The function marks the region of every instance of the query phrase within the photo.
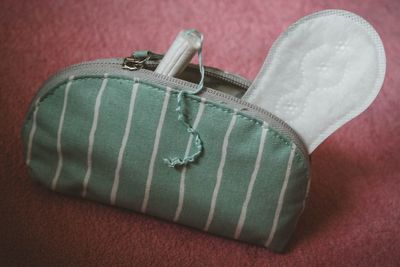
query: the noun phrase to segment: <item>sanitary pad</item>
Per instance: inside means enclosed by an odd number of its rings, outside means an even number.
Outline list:
[[[372,26],[362,18],[350,12],[339,10],[326,10],[312,14],[301,19],[287,29],[274,44],[254,82],[243,97],[247,101],[257,105],[273,113],[288,123],[303,139],[310,153],[324,140],[341,126],[365,110],[376,97],[383,83],[386,66],[385,52],[380,38]]]

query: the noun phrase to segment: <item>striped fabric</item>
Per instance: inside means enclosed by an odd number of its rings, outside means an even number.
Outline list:
[[[204,152],[197,162],[181,168],[170,168],[163,162],[163,158],[190,154],[194,149],[193,138],[178,121],[175,109],[177,93],[174,89],[105,75],[96,77],[72,77],[52,90],[36,102],[24,128],[23,135],[27,150],[26,161],[37,180],[56,191],[138,211],[207,231],[215,234],[264,246],[280,252],[287,243],[303,208],[308,186],[308,174],[307,165],[298,148],[267,125],[239,111],[220,106],[205,99],[189,95],[185,96],[185,103],[188,119],[201,135],[204,145]]]

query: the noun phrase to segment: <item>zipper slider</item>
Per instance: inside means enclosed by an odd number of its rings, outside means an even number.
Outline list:
[[[122,66],[123,69],[126,69],[131,71],[135,71],[141,69],[146,61],[150,59],[150,57],[147,57],[143,59],[140,59],[133,56],[129,57],[124,58]]]
[[[158,60],[162,59],[163,55],[152,53],[154,52],[148,51],[136,51],[129,57],[124,58],[122,65],[122,68],[127,70],[134,71],[142,69],[145,65],[148,60]]]

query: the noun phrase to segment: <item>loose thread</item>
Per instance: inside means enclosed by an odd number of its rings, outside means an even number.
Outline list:
[[[194,142],[196,149],[194,153],[190,155],[186,155],[182,158],[176,157],[168,158],[164,158],[164,162],[170,167],[182,166],[195,161],[203,152],[203,142],[197,130],[195,130],[187,120],[187,116],[185,116],[184,111],[184,94],[190,94],[194,95],[199,93],[203,89],[204,85],[204,67],[202,59],[202,49],[203,37],[201,34],[201,45],[198,51],[199,66],[201,77],[199,82],[195,91],[189,92],[182,90],[178,93],[177,98],[177,105],[175,110],[178,114],[178,120],[185,126],[188,133],[194,136]]]

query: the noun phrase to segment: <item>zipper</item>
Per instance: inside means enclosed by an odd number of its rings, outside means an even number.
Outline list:
[[[105,59],[101,59],[85,62],[70,66],[58,72],[46,81],[32,101],[29,109],[27,119],[32,113],[36,99],[40,98],[53,88],[64,82],[72,75],[76,77],[83,76],[97,76],[106,74],[128,78],[135,78],[152,83],[170,87],[180,90],[195,90],[197,86],[195,83],[156,73],[150,69],[156,69],[162,56],[157,54],[143,58],[136,58],[132,56],[125,58]],[[244,113],[250,115],[268,123],[273,128],[294,142],[302,153],[307,164],[309,164],[309,156],[306,147],[298,134],[285,122],[271,113],[253,104],[247,102],[234,96],[209,88],[205,87],[198,95],[206,98],[230,108],[235,108]],[[221,80],[239,87],[245,90],[251,85],[250,81],[238,75],[229,73],[215,68],[205,67],[205,75],[211,77]],[[190,64],[187,66],[192,71],[198,71],[198,65]]]

